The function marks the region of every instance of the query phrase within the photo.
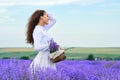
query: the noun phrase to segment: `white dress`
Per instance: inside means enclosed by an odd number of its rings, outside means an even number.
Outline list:
[[[54,18],[50,16],[50,21],[48,25],[44,26],[37,26],[39,25],[35,26],[35,28],[33,32],[34,46],[34,48],[38,53],[31,63],[30,65],[30,69],[34,70],[35,71],[41,69],[45,70],[47,68],[51,68],[56,70],[56,64],[51,61],[49,57],[50,52],[49,51],[49,43],[52,38],[47,32],[55,23],[56,22]]]

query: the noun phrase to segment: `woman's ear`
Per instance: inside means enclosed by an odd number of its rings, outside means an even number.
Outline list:
[[[42,18],[42,16],[40,16],[39,19],[40,21]]]

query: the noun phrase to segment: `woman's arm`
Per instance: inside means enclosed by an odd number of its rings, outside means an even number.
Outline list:
[[[49,14],[48,14],[50,22],[48,23],[49,24],[44,26],[47,31],[56,23],[56,20]]]
[[[34,44],[34,49],[39,52],[40,51],[44,51],[49,50],[49,43],[48,42],[42,43],[45,42],[41,40],[44,40],[42,36],[43,36],[43,35],[42,31],[36,30],[36,32],[35,30],[33,34]]]

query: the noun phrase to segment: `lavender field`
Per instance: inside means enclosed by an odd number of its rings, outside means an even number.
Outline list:
[[[58,63],[57,64],[57,68],[56,72],[55,70],[48,69],[45,71],[39,71],[34,74],[30,73],[29,68],[28,68],[32,60],[28,60],[6,59],[1,59],[0,62],[0,80],[120,80],[120,61],[91,61],[83,60],[85,61],[79,60],[68,60],[62,61]]]

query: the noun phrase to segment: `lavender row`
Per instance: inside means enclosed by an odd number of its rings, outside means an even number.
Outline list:
[[[31,60],[23,60],[11,59],[7,59],[5,60],[0,60],[0,80],[120,80],[120,61],[90,61],[86,60],[82,61],[78,60],[67,60],[57,63],[57,70],[47,69],[46,71],[42,71],[40,70],[34,74],[29,71],[29,66],[31,62]]]

